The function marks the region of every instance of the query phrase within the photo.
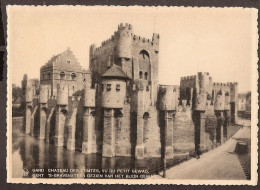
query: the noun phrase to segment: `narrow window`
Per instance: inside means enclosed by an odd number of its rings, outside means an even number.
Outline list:
[[[48,72],[48,78],[51,79],[51,74],[52,73]]]
[[[68,60],[67,63],[68,64],[70,64],[72,62]]]
[[[149,73],[145,72],[145,80],[149,79],[148,78],[148,74]]]
[[[143,74],[141,70],[139,73],[139,78],[142,79],[143,78]]]
[[[107,91],[110,91],[111,89],[111,84],[107,84]]]
[[[120,84],[117,84],[116,87],[116,91],[120,91]]]
[[[73,87],[73,92],[74,90],[74,85]]]

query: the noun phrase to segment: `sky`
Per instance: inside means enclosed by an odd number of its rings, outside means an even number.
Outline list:
[[[101,45],[101,42],[110,38],[114,33],[120,23],[129,23],[133,25],[134,34],[151,39],[153,33],[160,33],[159,65],[159,84],[180,84],[180,77],[194,75],[198,72],[209,72],[212,77],[214,82],[239,82],[239,92],[244,92],[251,89],[251,75],[254,68],[255,58],[257,51],[257,39],[255,34],[257,33],[257,13],[253,9],[233,8],[210,8],[144,7],[109,7],[59,6],[52,6],[46,7],[36,6],[9,6],[7,11],[8,17],[8,63],[11,82],[19,86],[25,72],[29,78],[39,78],[40,74],[40,67],[46,63],[51,57],[64,51],[69,47],[74,53],[80,63],[84,68],[88,68],[89,60],[89,46],[94,43],[97,47]]]

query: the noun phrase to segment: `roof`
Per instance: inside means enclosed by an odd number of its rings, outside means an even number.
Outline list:
[[[112,67],[111,67],[101,76],[104,78],[118,78],[125,79],[129,79],[128,75],[121,69],[122,68],[118,66],[114,64],[113,63]]]

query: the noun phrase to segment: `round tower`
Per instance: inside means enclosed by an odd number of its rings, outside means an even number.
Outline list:
[[[174,86],[170,85],[160,85],[159,88],[159,101],[158,108],[161,110],[175,110],[176,108],[177,91]]]
[[[49,90],[47,86],[45,85],[40,85],[40,92],[39,103],[47,103],[48,101],[48,90]]]
[[[195,104],[194,108],[195,106],[195,110],[200,111],[205,111],[206,107],[207,97],[205,89],[201,89],[200,91],[201,92],[196,94]]]
[[[124,26],[122,22],[118,27],[117,36],[117,54],[118,58],[126,58],[130,59],[132,56],[131,50],[132,38],[133,31],[132,29],[132,25],[131,25],[127,23]]]
[[[26,101],[27,103],[32,102],[33,98],[33,87],[31,82],[28,82],[26,88]]]
[[[58,88],[57,97],[57,105],[68,105],[68,98],[69,94],[68,90],[68,86],[66,85],[62,86],[62,85]]]
[[[154,51],[158,53],[159,51],[159,44],[160,38],[159,34],[155,33],[153,33],[152,39],[153,47]]]
[[[203,72],[199,72],[198,75],[199,81],[199,85],[200,89],[204,89],[208,88],[209,84],[210,84],[210,80],[209,73],[207,72],[201,73]]]
[[[217,93],[214,105],[214,110],[216,111],[220,111],[224,110],[225,104],[225,96],[224,92],[225,91],[219,90]]]
[[[95,98],[96,90],[95,88],[91,88],[88,84],[85,84],[84,89],[84,100],[83,105],[86,107],[95,107]]]
[[[226,92],[225,95],[225,102],[224,109],[226,110],[230,110],[230,99],[229,92]]]
[[[119,66],[115,65],[112,66],[112,67],[105,72],[102,76],[102,100],[101,104],[103,108],[122,108],[124,104],[124,102],[126,95],[126,81],[129,79],[125,72]]]
[[[103,79],[102,82],[102,107],[105,108],[123,108],[125,96],[126,96],[126,83],[124,80],[116,79]]]

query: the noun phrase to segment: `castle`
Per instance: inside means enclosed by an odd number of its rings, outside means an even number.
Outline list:
[[[153,33],[151,40],[134,35],[132,24],[120,24],[117,31],[99,47],[91,45],[89,51],[89,70],[83,70],[72,51],[68,49],[64,52],[51,58],[45,65],[41,67],[40,88],[39,94],[35,93],[35,86],[28,80],[26,93],[25,133],[29,134],[57,146],[63,146],[70,150],[78,150],[86,154],[101,153],[103,157],[112,157],[116,156],[133,157],[139,159],[147,157],[160,157],[165,154],[167,158],[171,158],[176,154],[193,151],[197,145],[204,149],[210,144],[209,135],[205,130],[205,122],[207,114],[219,118],[224,118],[224,122],[217,121],[216,141],[220,143],[224,142],[226,138],[229,117],[234,124],[237,118],[237,83],[214,83],[209,74],[200,72],[196,75],[181,78],[180,85],[158,85],[159,52],[160,35]],[[73,94],[80,90],[84,91],[80,97]]]

